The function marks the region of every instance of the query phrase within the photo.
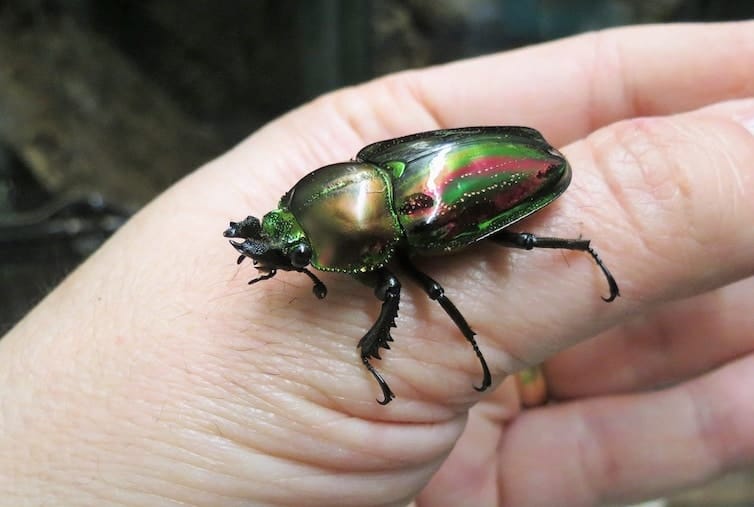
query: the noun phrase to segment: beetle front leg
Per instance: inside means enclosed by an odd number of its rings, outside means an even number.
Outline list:
[[[453,321],[470,344],[479,360],[483,371],[483,381],[480,387],[474,386],[477,391],[485,391],[491,384],[491,375],[485,359],[474,337],[476,334],[471,328],[464,317],[457,308],[447,296],[445,296],[443,287],[435,280],[428,275],[417,268],[406,254],[400,254],[399,258],[402,266],[408,273],[423,289],[430,299],[437,301],[446,313]]]
[[[305,268],[299,268],[297,271],[301,272],[307,275],[311,279],[314,284],[312,290],[315,296],[319,299],[324,299],[327,294],[327,288],[323,282],[317,277],[312,272]]]
[[[262,275],[258,277],[249,281],[247,285],[250,285],[273,278],[277,274],[277,270],[273,269],[266,274]]]
[[[359,341],[358,346],[361,351],[361,358],[364,365],[378,383],[383,393],[383,400],[376,400],[382,405],[389,403],[395,396],[387,383],[378,371],[369,363],[369,357],[380,360],[379,347],[390,349],[389,342],[394,340],[390,334],[390,328],[396,327],[395,320],[398,314],[401,286],[399,281],[388,269],[382,268],[370,274],[369,278],[363,276],[357,277],[363,282],[373,287],[375,295],[382,303],[380,314],[371,328]]]
[[[590,247],[590,240],[546,237],[539,237],[530,233],[518,233],[505,231],[501,231],[491,236],[491,239],[504,246],[509,247],[530,250],[536,248],[563,249],[581,251],[590,254],[606,278],[609,286],[610,294],[607,298],[602,297],[603,301],[610,302],[620,295],[619,288],[615,279],[596,252]]]

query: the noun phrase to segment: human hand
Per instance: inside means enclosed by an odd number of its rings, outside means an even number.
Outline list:
[[[750,226],[754,212],[754,101],[718,102],[754,96],[754,23],[644,27],[600,32],[527,49],[391,77],[325,96],[271,123],[241,145],[186,178],[145,208],[0,342],[0,472],[3,497],[12,504],[250,505],[423,505],[586,505],[643,499],[754,461],[753,406],[747,384],[754,382],[753,298],[754,236]],[[358,360],[355,345],[379,309],[369,289],[343,276],[322,274],[330,292],[323,302],[312,298],[309,278],[293,273],[249,288],[245,282],[257,274],[250,266],[235,267],[235,253],[219,235],[229,219],[267,212],[303,174],[328,163],[347,160],[369,142],[424,130],[476,124],[520,124],[535,127],[564,152],[574,169],[574,182],[561,199],[515,228],[551,236],[589,238],[618,280],[623,298],[610,305],[603,304],[604,280],[587,255],[512,251],[485,244],[459,255],[425,262],[474,328],[495,379],[544,360],[550,394],[558,403],[521,411],[515,382],[505,381],[494,392],[480,395],[470,387],[480,379],[477,360],[450,320],[419,289],[406,282],[394,345],[378,364],[399,398],[385,408],[376,404],[377,388]]]

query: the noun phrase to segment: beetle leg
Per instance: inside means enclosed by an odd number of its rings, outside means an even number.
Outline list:
[[[389,342],[394,340],[390,334],[390,327],[396,327],[395,320],[398,314],[401,286],[399,281],[387,268],[382,268],[373,272],[374,279],[362,276],[358,278],[374,288],[374,294],[382,303],[380,314],[375,322],[366,334],[359,340],[358,347],[361,351],[361,358],[364,365],[378,383],[383,393],[383,400],[377,400],[380,404],[385,405],[391,401],[395,396],[382,376],[369,362],[369,358],[381,359],[379,352],[379,347],[390,349]]]
[[[557,238],[549,237],[539,237],[530,233],[521,233],[502,231],[491,236],[491,239],[506,247],[518,248],[528,250],[535,248],[566,249],[571,250],[582,251],[590,254],[606,278],[609,286],[610,294],[607,298],[602,297],[603,301],[610,302],[620,295],[619,288],[615,279],[596,252],[590,245],[590,240]]]
[[[479,360],[483,370],[483,381],[480,387],[473,386],[478,391],[485,391],[491,384],[491,375],[485,359],[474,337],[476,334],[471,328],[464,317],[457,308],[447,296],[445,296],[443,287],[435,280],[428,275],[417,268],[406,254],[403,253],[399,255],[399,259],[402,266],[408,273],[423,289],[430,299],[437,301],[446,313],[453,321],[470,344]]]
[[[278,272],[274,269],[272,269],[269,273],[260,276],[256,278],[249,281],[248,285],[256,284],[255,283],[273,278],[276,274]]]
[[[312,290],[314,294],[318,299],[322,299],[326,297],[327,293],[327,289],[324,283],[315,275],[309,270],[305,268],[301,268],[297,270],[305,274],[313,281],[314,285]]]

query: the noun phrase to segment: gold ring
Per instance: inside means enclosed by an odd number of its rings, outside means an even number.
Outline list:
[[[537,365],[524,369],[516,374],[517,383],[521,405],[526,408],[540,406],[546,404],[548,400],[548,392],[546,380],[541,365]]]

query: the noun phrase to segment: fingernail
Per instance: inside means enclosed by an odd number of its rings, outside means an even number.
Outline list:
[[[742,111],[733,115],[733,119],[743,126],[754,136],[754,99],[747,99],[743,101],[736,101],[743,107],[738,111]]]
[[[754,112],[752,112],[752,114],[747,117],[739,119],[738,120],[753,136],[754,134]]]

